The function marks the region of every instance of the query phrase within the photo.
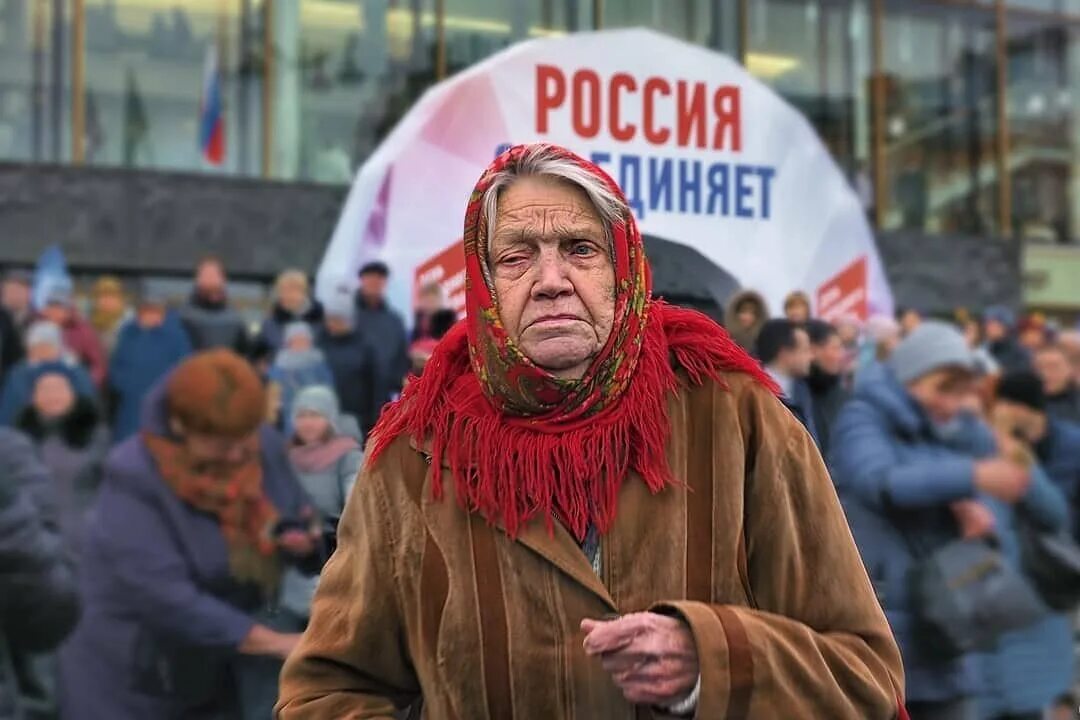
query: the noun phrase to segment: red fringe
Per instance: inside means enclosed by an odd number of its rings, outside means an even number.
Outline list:
[[[778,391],[769,376],[715,322],[700,313],[653,301],[649,312],[643,350],[634,377],[622,398],[585,422],[551,426],[521,418],[505,418],[491,406],[470,368],[466,328],[461,322],[442,340],[420,377],[411,379],[400,399],[387,407],[371,435],[368,462],[374,462],[396,437],[404,433],[420,441],[431,440],[433,495],[439,500],[443,494],[440,458],[448,462],[459,502],[466,511],[480,513],[489,523],[501,522],[511,538],[535,515],[542,514],[550,530],[556,515],[580,541],[591,523],[605,533],[613,524],[620,485],[630,470],[637,472],[654,494],[673,481],[664,455],[670,429],[666,395],[678,388],[673,364],[684,369],[694,386],[710,380],[723,384],[723,373],[746,373],[774,392]]]

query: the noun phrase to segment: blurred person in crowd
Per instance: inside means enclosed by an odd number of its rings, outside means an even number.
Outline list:
[[[414,341],[410,344],[409,353],[412,374],[419,376],[426,365],[438,343],[450,330],[457,321],[457,315],[452,309],[442,309],[433,314],[428,324],[429,335]]]
[[[847,354],[838,329],[829,323],[818,320],[811,320],[806,327],[811,347],[812,361],[806,381],[810,393],[813,424],[822,454],[827,455],[829,447],[832,426],[849,393],[845,383],[845,375],[847,364]]]
[[[91,291],[91,301],[90,324],[94,329],[103,347],[106,358],[111,358],[120,328],[131,315],[125,296],[124,287],[118,278],[111,276],[105,276],[98,279],[94,284]]]
[[[425,718],[616,718],[656,714],[857,720],[894,716],[900,687],[900,661],[817,451],[803,427],[778,403],[767,375],[713,321],[698,313],[653,301],[642,241],[625,198],[614,181],[595,165],[561,148],[542,144],[513,147],[493,162],[473,192],[464,235],[468,317],[443,338],[426,370],[386,409],[367,446],[364,472],[356,483],[339,527],[338,549],[324,570],[304,640],[286,662],[278,710],[280,720],[337,717],[388,717],[421,699]]]
[[[1016,325],[1016,317],[1013,311],[1003,306],[996,306],[987,309],[983,315],[985,347],[1004,373],[1030,369],[1031,365],[1031,356],[1027,349],[1021,346],[1015,335]]]
[[[1080,708],[1075,697],[1070,693],[1065,693],[1055,699],[1051,707],[1047,716],[1047,720],[1080,720]]]
[[[1069,360],[1073,370],[1076,381],[1080,384],[1080,330],[1064,330],[1059,333],[1056,339],[1056,343],[1065,353]]]
[[[979,703],[981,717],[991,720],[1042,720],[1044,710],[1060,695],[1069,689],[1073,679],[1075,661],[1070,620],[1066,613],[1051,615],[1030,627],[1004,634],[993,652],[980,654],[977,661],[982,681]],[[1080,465],[1080,443],[1075,440],[1080,428],[1074,428],[1072,439],[1058,433],[1045,411],[1045,397],[1039,376],[1029,371],[1020,371],[1001,376],[996,389],[996,399],[990,414],[1002,454],[1032,466],[1033,492],[1039,492],[1036,483],[1052,482],[1055,496],[1043,502],[1055,513],[1051,517],[1046,509],[1029,517],[1039,522],[1041,531],[1054,532],[1068,529],[1070,510],[1066,501],[1067,487],[1075,493]],[[1021,563],[1015,516],[1008,505],[987,498],[984,503],[994,511],[994,536],[998,546],[1018,567]],[[1062,459],[1070,466],[1063,475]]]
[[[311,296],[307,275],[302,271],[294,269],[281,273],[276,280],[274,291],[274,303],[270,313],[264,320],[254,342],[256,355],[265,353],[271,360],[283,344],[285,327],[296,322],[303,322],[314,328],[322,324],[324,317],[323,305]]]
[[[169,312],[165,297],[146,286],[140,295],[134,317],[124,324],[120,331],[109,369],[108,381],[111,399],[113,442],[120,443],[138,430],[143,400],[152,387],[174,367],[192,352],[190,340],[175,314]]]
[[[979,499],[986,495],[1008,504],[1020,503],[1049,526],[1061,515],[1061,498],[1047,482],[1033,483],[1031,470],[1000,451],[989,428],[977,417],[962,410],[971,395],[977,372],[976,362],[961,333],[950,324],[926,320],[898,345],[886,365],[857,385],[852,399],[842,410],[833,428],[829,464],[867,569],[902,650],[906,679],[908,709],[913,719],[975,719],[975,697],[979,689],[973,655],[944,659],[920,641],[909,575],[916,561],[912,547],[925,554],[959,537],[983,537],[994,529],[994,513]]]
[[[9,426],[13,424],[19,412],[30,402],[33,380],[45,365],[57,367],[71,374],[76,392],[80,396],[96,397],[97,389],[86,370],[71,358],[64,345],[60,328],[50,321],[39,321],[34,323],[26,333],[26,357],[7,374],[0,396],[0,424]]]
[[[59,532],[49,475],[35,455],[34,448],[23,435],[8,429],[0,429],[0,599],[0,720],[37,720],[55,713],[56,699],[49,688],[38,684],[37,657],[56,648],[74,628],[80,614],[74,561]]]
[[[400,391],[409,369],[408,346],[407,336],[401,316],[387,304],[385,295],[389,274],[389,270],[385,263],[376,261],[364,265],[359,272],[360,286],[358,291],[355,324],[360,333],[370,345],[374,362],[373,371],[373,399],[378,408],[390,400]]]
[[[9,270],[4,275],[0,287],[0,305],[11,317],[20,332],[25,331],[33,321],[35,316],[32,301],[33,274],[26,270]]]
[[[41,312],[43,319],[50,321],[61,329],[64,346],[87,370],[98,389],[103,387],[107,373],[107,360],[102,344],[90,323],[80,315],[74,305],[73,287],[69,283],[57,283],[47,292]]]
[[[757,340],[757,356],[766,370],[781,390],[781,401],[803,424],[814,438],[819,443],[815,421],[815,413],[813,397],[807,382],[814,356],[807,329],[787,319],[773,319],[766,322],[762,327]]]
[[[1053,331],[1045,317],[1039,313],[1033,313],[1022,320],[1019,324],[1017,330],[1017,340],[1020,346],[1032,354],[1052,341],[1053,337]]]
[[[965,341],[973,353],[980,372],[983,376],[996,376],[1000,374],[1001,368],[997,361],[990,352],[983,341],[983,331],[982,324],[978,318],[969,316],[961,322],[962,329]]]
[[[10,370],[23,358],[23,342],[21,333],[7,311],[0,307],[0,383],[1,385],[6,373]]]
[[[442,289],[437,281],[426,285],[420,289],[417,298],[417,308],[414,315],[414,323],[409,343],[414,343],[419,340],[434,337],[432,321],[436,313],[444,309],[444,298]]]
[[[347,426],[351,419],[341,415],[333,388],[326,386],[312,386],[301,391],[293,404],[292,423],[294,430],[289,447],[289,459],[302,487],[318,512],[317,530],[329,549],[335,544],[337,526],[363,461],[363,454],[353,429]],[[310,615],[311,602],[318,583],[318,576],[307,575],[290,568],[283,577],[281,607],[292,614],[301,628],[306,626]]]
[[[876,376],[882,366],[888,359],[902,338],[902,330],[898,321],[889,315],[872,315],[866,322],[860,347],[855,374],[855,385],[859,383],[861,378]]]
[[[863,322],[854,314],[845,314],[832,323],[836,329],[844,354],[844,360],[842,374],[846,382],[849,382],[857,366],[860,349],[860,343],[863,332]]]
[[[756,350],[756,341],[761,328],[769,318],[769,312],[764,296],[754,290],[743,290],[734,294],[729,300],[725,309],[724,322],[725,328],[734,340],[746,351],[753,354]]]
[[[312,328],[303,322],[294,322],[286,326],[283,335],[283,345],[277,353],[268,374],[268,379],[277,404],[277,420],[288,436],[292,434],[292,405],[299,392],[308,386],[323,385],[333,386],[334,381],[333,374],[322,351],[315,347]]]
[[[783,310],[785,318],[796,325],[805,325],[812,317],[811,305],[809,297],[807,294],[801,291],[796,291],[789,294],[785,299],[783,305]]]
[[[906,307],[897,309],[896,318],[900,328],[901,336],[905,337],[921,325],[924,320],[922,312],[915,308],[911,307]]]
[[[228,302],[228,280],[222,260],[210,257],[202,260],[196,267],[193,292],[187,304],[180,309],[180,318],[195,351],[219,348],[230,349],[245,356],[250,348],[249,334],[243,318]]]
[[[99,486],[101,466],[109,447],[109,432],[101,416],[94,398],[77,392],[72,369],[63,365],[47,364],[36,368],[31,378],[31,393],[28,404],[16,416],[15,427],[33,440],[40,458],[48,470],[58,506],[60,525],[70,547],[77,552],[81,546],[83,519]]]
[[[374,395],[374,382],[375,362],[371,345],[356,327],[354,321],[355,307],[352,299],[343,293],[337,293],[327,300],[325,322],[317,335],[317,346],[322,350],[334,380],[333,385],[343,412],[356,418],[363,437],[371,429],[381,407],[376,401]]]
[[[1080,423],[1080,389],[1065,350],[1058,344],[1049,344],[1034,352],[1033,361],[1035,370],[1041,379],[1046,397],[1046,411],[1049,416],[1069,422]]]
[[[97,501],[88,519],[80,570],[84,614],[74,634],[61,651],[63,718],[94,720],[145,720],[151,718],[232,718],[269,717],[268,697],[274,694],[273,672],[299,639],[296,633],[274,629],[266,609],[277,596],[282,565],[318,558],[303,493],[290,468],[283,438],[263,423],[266,401],[262,383],[246,359],[220,348],[187,358],[147,396],[141,431],[113,450],[106,462]]]

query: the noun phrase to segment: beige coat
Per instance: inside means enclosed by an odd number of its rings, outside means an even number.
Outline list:
[[[731,375],[727,391],[713,384],[681,391],[670,400],[671,432],[667,458],[680,484],[652,496],[638,477],[628,477],[621,491],[616,525],[602,540],[599,577],[571,536],[559,525],[551,536],[540,519],[529,524],[516,541],[457,506],[449,471],[443,470],[447,497],[433,501],[427,477],[430,458],[406,438],[400,438],[359,478],[342,519],[338,549],[323,573],[309,629],[283,671],[278,717],[284,720],[387,718],[422,695],[423,717],[438,720],[647,719],[654,711],[629,705],[598,662],[583,652],[580,620],[649,609],[678,613],[690,626],[699,648],[702,688],[696,718],[749,718],[885,720],[895,717],[903,686],[901,658],[867,577],[820,456],[803,428],[770,393],[743,375]]]

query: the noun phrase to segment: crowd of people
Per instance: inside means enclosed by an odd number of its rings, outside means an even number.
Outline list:
[[[280,667],[306,627],[320,568],[336,545],[336,526],[363,461],[363,445],[382,408],[423,365],[457,319],[436,286],[420,288],[411,330],[385,300],[388,267],[378,262],[361,267],[356,295],[341,293],[323,304],[313,298],[304,271],[284,271],[274,286],[272,309],[254,329],[229,304],[226,269],[214,258],[197,266],[190,301],[176,309],[149,287],[131,299],[118,279],[102,278],[89,293],[89,313],[79,312],[72,283],[55,282],[35,305],[32,275],[11,269],[0,284],[0,429],[0,559],[18,575],[0,575],[0,718],[271,717]],[[1058,328],[1037,315],[1019,319],[1006,307],[932,320],[909,308],[891,316],[816,320],[808,296],[794,292],[774,318],[761,294],[744,290],[729,300],[724,323],[731,337],[757,359],[826,461],[869,575],[904,656],[907,701],[914,718],[1002,720],[1075,719],[1073,621],[1070,607],[1056,607],[1028,625],[1003,632],[992,648],[942,651],[923,622],[910,578],[931,552],[954,539],[992,539],[1005,561],[1022,569],[1024,527],[1080,539],[1080,332]]]

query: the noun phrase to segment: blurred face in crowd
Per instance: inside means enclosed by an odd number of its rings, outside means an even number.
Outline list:
[[[796,328],[794,332],[794,347],[782,349],[777,357],[775,364],[777,368],[788,375],[797,378],[804,378],[808,376],[814,356],[808,333],[803,328]]]
[[[117,315],[122,314],[125,308],[125,304],[123,296],[118,293],[112,292],[107,292],[96,295],[94,303],[95,309],[100,312],[109,315]]]
[[[59,360],[62,354],[62,349],[58,346],[52,343],[35,343],[27,347],[27,360],[31,363],[53,362]]]
[[[974,376],[967,370],[960,368],[941,368],[925,375],[908,384],[907,389],[909,393],[935,423],[946,423],[956,418],[969,398],[974,384]]]
[[[303,309],[308,299],[306,284],[294,278],[286,278],[284,281],[280,282],[277,288],[277,295],[278,301],[282,308],[293,313],[298,313]]]
[[[1048,423],[1046,413],[1035,410],[1025,405],[1005,400],[998,400],[994,406],[994,415],[995,425],[1006,428],[1027,442],[1033,444],[1037,443],[1045,437]]]
[[[381,303],[385,297],[388,278],[379,272],[369,272],[364,274],[360,278],[360,293],[364,300],[371,304]]]
[[[615,275],[601,218],[583,189],[548,177],[521,177],[500,193],[488,258],[500,318],[511,339],[535,364],[560,378],[579,379],[605,344],[612,329],[615,306]]]
[[[323,415],[309,411],[303,411],[297,414],[294,425],[296,437],[305,445],[317,444],[325,440],[331,433],[330,423]]]
[[[820,344],[812,346],[813,361],[821,371],[829,375],[840,375],[846,370],[845,365],[847,357],[844,345],[839,335],[834,333],[828,336],[826,340]]]
[[[1005,339],[1009,333],[1008,328],[1002,323],[997,320],[990,319],[985,321],[985,335],[988,342],[996,342]]]
[[[6,280],[0,287],[0,304],[5,309],[16,315],[24,315],[29,311],[31,299],[31,290],[30,286],[22,282],[11,280]]]
[[[901,331],[905,336],[915,330],[922,322],[922,316],[918,311],[909,309],[902,314],[900,319]]]
[[[348,318],[331,315],[325,317],[325,326],[328,332],[334,336],[340,336],[348,334],[352,329],[352,321]]]
[[[1047,395],[1058,395],[1066,391],[1073,383],[1073,371],[1068,359],[1063,351],[1056,347],[1047,347],[1036,353],[1034,357],[1034,366],[1043,383],[1044,391]]]
[[[1029,350],[1034,351],[1044,347],[1047,341],[1046,333],[1043,327],[1028,327],[1020,334],[1019,339],[1020,344]]]
[[[34,386],[32,400],[33,405],[39,416],[45,419],[53,419],[62,417],[69,413],[75,404],[76,397],[70,382],[62,374],[51,373],[42,376]]]
[[[226,472],[252,459],[256,452],[256,432],[241,438],[230,438],[208,433],[186,432],[181,423],[174,419],[171,424],[173,432],[182,438],[185,450],[195,466],[201,471],[213,474],[218,471]]]
[[[852,321],[842,321],[837,324],[837,329],[840,342],[845,346],[854,347],[858,343],[860,331],[859,325]]]
[[[422,312],[430,314],[442,309],[443,305],[443,301],[441,288],[437,285],[425,287],[420,294],[418,300],[418,307]]]
[[[752,329],[759,319],[756,304],[750,300],[745,300],[737,307],[736,318],[740,327],[745,330]]]
[[[221,301],[225,299],[226,293],[227,278],[224,269],[221,264],[215,261],[208,261],[201,264],[197,269],[195,279],[196,290],[200,297],[214,301]]]
[[[298,334],[289,338],[289,339],[286,343],[287,348],[292,351],[301,352],[307,351],[312,349],[313,345],[311,336],[306,334]]]
[[[47,320],[63,327],[68,321],[71,315],[71,309],[66,305],[60,303],[50,302],[42,310],[41,315]]]
[[[804,324],[810,319],[810,308],[805,302],[798,300],[788,303],[785,307],[785,314],[788,320],[797,324]]]
[[[964,323],[963,329],[965,340],[969,348],[973,349],[979,346],[981,342],[981,326],[977,320],[969,320]]]
[[[159,327],[164,324],[166,316],[166,308],[162,305],[149,303],[140,305],[136,314],[136,319],[139,326],[144,329],[151,329]]]

